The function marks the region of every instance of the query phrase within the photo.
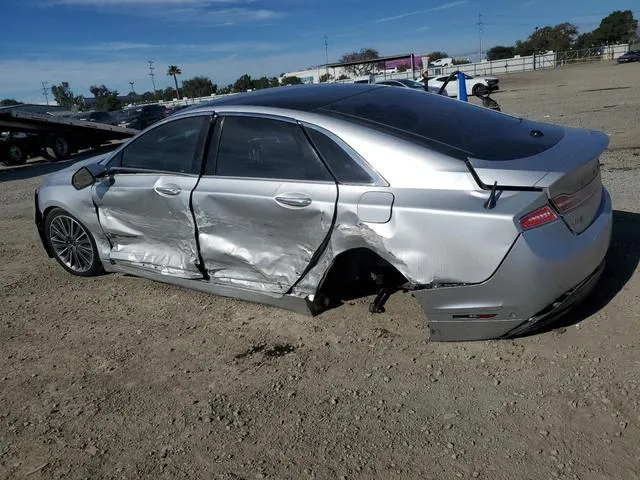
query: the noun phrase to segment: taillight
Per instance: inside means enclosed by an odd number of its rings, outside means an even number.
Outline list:
[[[548,204],[526,215],[520,219],[520,226],[525,230],[535,228],[549,223],[557,220],[558,216]]]
[[[551,200],[560,213],[566,213],[578,207],[590,199],[595,194],[601,190],[602,186],[601,182],[596,178],[591,183],[580,190],[571,194],[561,194],[556,196]]]

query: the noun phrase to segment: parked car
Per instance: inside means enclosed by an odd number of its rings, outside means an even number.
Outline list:
[[[623,56],[618,57],[617,62],[619,64],[623,63],[640,62],[640,51],[629,51],[622,55]]]
[[[178,105],[171,107],[167,107],[165,111],[165,117],[167,117],[187,108],[193,105]]]
[[[395,80],[383,80],[375,82],[378,85],[383,85],[399,87],[404,88],[410,88],[415,89],[421,91],[427,91],[433,93],[438,93],[439,89],[438,87],[426,85],[421,82],[409,79],[399,79]]]
[[[411,89],[368,85],[334,84],[271,89],[225,97],[169,117],[113,151],[50,175],[35,193],[36,225],[47,253],[72,275],[91,276],[104,271],[121,272],[221,295],[273,305],[314,314],[360,294],[378,293],[369,311],[380,312],[390,294],[399,290],[413,293],[428,316],[432,340],[464,340],[511,337],[544,325],[584,298],[595,287],[611,239],[612,202],[600,179],[599,157],[609,143],[604,133],[534,122]]]
[[[81,112],[73,115],[72,118],[79,120],[101,123],[111,125],[118,125],[118,118],[109,112],[93,111],[88,112]]]
[[[429,66],[434,67],[447,67],[451,66],[455,63],[454,62],[453,58],[449,57],[444,57],[446,58],[441,58],[432,62],[430,62]]]
[[[499,90],[499,79],[495,77],[480,76],[476,77],[464,73],[466,80],[467,95],[483,95],[492,93]],[[458,82],[457,78],[453,78],[447,85],[445,90],[449,96],[456,97],[458,96]],[[438,89],[444,84],[449,76],[445,75],[428,80],[428,85]]]
[[[155,123],[165,118],[166,109],[163,105],[152,104],[125,109],[122,113],[120,118],[119,125],[123,127],[142,130]]]

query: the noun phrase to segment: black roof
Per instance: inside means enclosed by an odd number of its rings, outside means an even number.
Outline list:
[[[383,87],[370,84],[327,84],[323,85],[307,85],[287,86],[264,89],[252,92],[237,94],[198,104],[194,108],[223,106],[228,105],[245,105],[281,108],[305,111],[312,111],[352,96],[371,91]]]

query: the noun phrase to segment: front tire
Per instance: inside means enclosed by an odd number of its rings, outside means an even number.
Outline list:
[[[77,219],[61,208],[54,208],[47,216],[45,222],[45,237],[57,262],[70,273],[79,276],[95,276],[103,273],[103,268],[95,242],[89,230]]]

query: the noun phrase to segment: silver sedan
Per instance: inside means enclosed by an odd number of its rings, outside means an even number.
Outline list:
[[[512,337],[548,322],[582,299],[592,289],[600,274],[611,237],[612,203],[600,177],[599,156],[609,143],[603,133],[536,123],[425,92],[380,86],[338,84],[278,88],[222,98],[178,113],[144,131],[113,152],[80,163],[49,176],[35,193],[36,223],[47,253],[72,274],[87,276],[108,272],[121,272],[217,294],[315,314],[356,296],[376,294],[369,311],[382,312],[387,298],[395,291],[411,291],[428,317],[432,340],[469,340]]]

